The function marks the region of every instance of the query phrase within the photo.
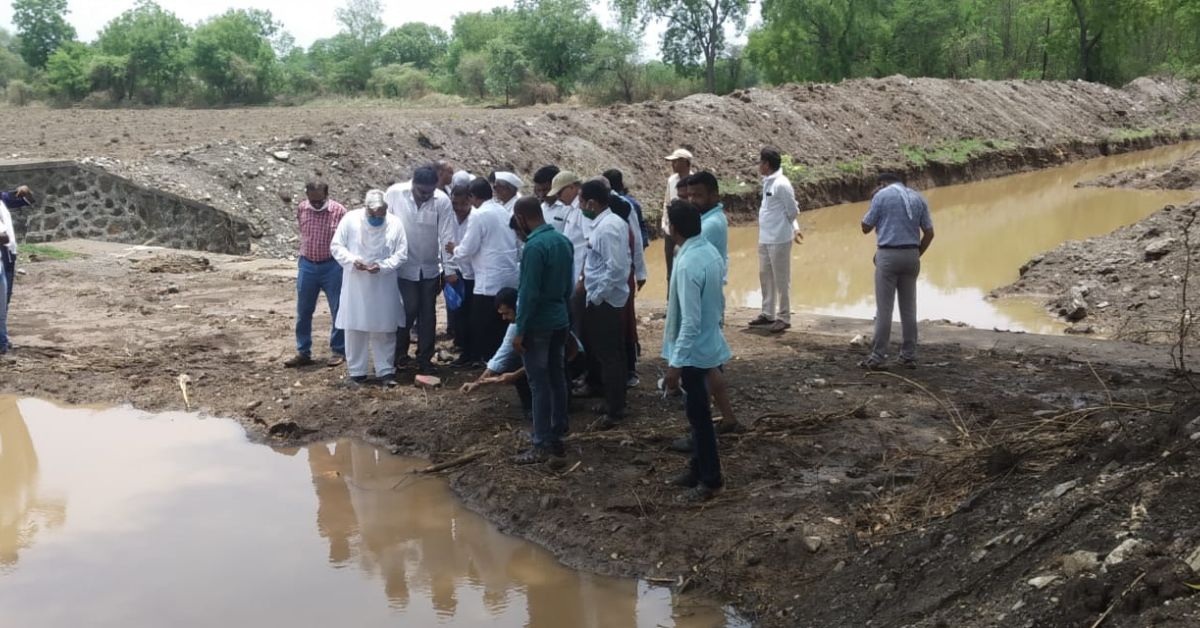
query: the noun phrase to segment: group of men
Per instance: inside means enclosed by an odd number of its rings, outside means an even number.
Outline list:
[[[415,169],[411,180],[366,193],[363,208],[351,212],[330,198],[327,184],[311,182],[296,213],[301,233],[295,356],[286,363],[290,368],[312,364],[312,314],[323,291],[335,320],[330,334],[331,366],[348,363],[347,386],[365,385],[373,361],[375,377],[384,387],[396,386],[396,368],[412,361],[419,375],[433,374],[438,293],[444,294],[448,331],[460,352],[452,366],[486,365],[481,375],[461,388],[465,394],[493,384],[515,385],[531,424],[531,447],[513,459],[518,464],[540,463],[564,456],[570,396],[603,398],[594,409],[599,429],[611,428],[625,420],[627,388],[638,385],[637,360],[640,351],[634,302],[647,277],[644,251],[651,236],[638,202],[629,196],[619,170],[586,180],[572,172],[548,165],[533,174],[533,196],[520,196],[524,182],[511,171],[476,178],[441,161]],[[693,172],[691,152],[681,148],[667,157],[673,170],[664,196],[662,224],[668,275],[668,306],[661,354],[668,366],[660,385],[666,393],[682,392],[691,433],[673,446],[691,453],[691,466],[671,482],[688,489],[680,499],[705,500],[723,486],[715,433],[747,429],[735,417],[722,370],[732,355],[724,336],[725,290],[729,271],[728,224],[716,176],[707,171]],[[875,351],[862,366],[879,369],[885,356],[893,295],[900,291],[905,337],[902,362],[914,360],[915,326],[910,337],[911,297],[920,258],[933,234],[927,208],[919,195],[889,178],[863,221],[863,230],[880,234],[877,279],[880,310]],[[779,333],[790,327],[790,273],[792,245],[801,241],[794,190],[782,171],[780,151],[767,147],[759,154],[764,193],[759,215],[759,255],[764,307],[750,325]],[[716,403],[723,419],[714,426],[710,403]],[[913,230],[928,232],[914,244],[907,241]],[[416,354],[410,357],[409,347],[415,337]]]

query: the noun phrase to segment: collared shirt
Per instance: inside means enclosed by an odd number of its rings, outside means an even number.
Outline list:
[[[15,226],[9,210],[4,202],[0,200],[0,233],[7,234],[9,238],[8,243],[4,245],[11,255],[15,256],[17,252],[17,244]],[[4,265],[3,260],[0,258],[0,269],[3,269]]]
[[[447,273],[459,272],[465,280],[474,280],[474,270],[469,260],[464,258],[462,259],[453,258],[445,260]],[[471,214],[464,220],[459,222],[455,216],[454,232],[452,242],[458,244],[462,242],[468,229],[471,217],[478,210],[472,209]]]
[[[760,244],[785,244],[791,242],[794,236],[793,223],[798,213],[798,208],[793,187],[789,179],[783,175],[780,169],[763,179],[762,186],[763,195],[758,218]]]
[[[917,192],[899,183],[894,183],[880,191],[873,197],[868,211],[862,220],[862,223],[875,228],[877,245],[883,247],[918,246],[921,240],[921,230],[930,231],[933,226],[928,206],[924,198]]]
[[[347,212],[346,208],[336,201],[328,198],[322,210],[316,210],[307,199],[298,204],[297,212],[300,234],[300,243],[299,252],[300,256],[312,262],[322,262],[332,259],[330,244],[340,222]]]
[[[577,282],[583,272],[587,250],[588,239],[591,235],[595,220],[587,217],[579,206],[579,196],[573,202],[568,208],[564,220],[564,229],[563,233],[571,242],[574,248],[574,259],[573,276]]]
[[[722,260],[726,267],[724,277],[727,282],[729,261],[728,250],[728,219],[724,211],[723,204],[719,204],[701,215],[701,235],[715,247],[721,256]]]
[[[595,305],[604,303],[617,308],[623,308],[629,297],[629,278],[631,267],[629,223],[615,214],[608,208],[594,219],[591,234],[587,240],[587,250],[583,272],[588,304]]]
[[[576,284],[571,275],[574,261],[573,248],[569,240],[549,225],[544,224],[533,230],[528,237],[522,252],[516,323],[519,335],[539,331],[553,331],[569,326],[568,304]]]
[[[665,322],[662,355],[671,367],[717,368],[733,356],[720,328],[724,314],[723,279],[726,269],[720,254],[702,235],[686,240],[680,247],[674,263],[669,285],[667,317]]]
[[[453,240],[454,225],[458,222],[449,197],[440,190],[435,190],[432,198],[418,208],[412,192],[412,181],[391,185],[385,194],[389,212],[398,216],[404,225],[409,250],[407,259],[400,269],[398,274],[401,279],[412,281],[435,278],[441,274],[442,253],[447,243]]]
[[[518,334],[516,324],[509,324],[503,340],[495,353],[487,363],[486,368],[493,373],[502,374],[514,372],[522,368],[523,364],[521,356],[517,354],[513,345],[513,341]]]
[[[679,174],[673,173],[668,179],[666,192],[664,198],[662,215],[661,220],[661,226],[664,236],[670,236],[670,228],[668,212],[668,208],[671,203],[679,198],[678,195],[677,185],[679,181]]]
[[[494,200],[490,200],[473,210],[463,239],[457,245],[449,266],[456,266],[463,261],[470,263],[475,275],[474,295],[495,296],[503,287],[517,288],[519,281],[518,263],[519,257],[516,235],[509,226],[510,217],[504,207]]]
[[[515,207],[516,203],[523,197],[518,193],[511,198],[508,202],[503,204],[503,206],[507,211],[509,216],[512,217]]]
[[[560,233],[564,233],[566,226],[566,218],[575,207],[574,205],[567,205],[556,199],[553,203],[542,203],[544,221]]]

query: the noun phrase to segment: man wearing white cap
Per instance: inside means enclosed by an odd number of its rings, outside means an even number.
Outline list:
[[[523,184],[522,180],[514,173],[505,171],[500,171],[495,173],[495,182],[493,187],[496,199],[504,207],[511,218],[516,202],[520,197],[519,191]]]
[[[670,227],[667,209],[673,201],[679,198],[677,189],[680,179],[692,175],[692,166],[693,156],[691,152],[680,147],[665,158],[671,163],[672,173],[668,180],[662,208],[661,229],[663,233],[664,248],[667,274],[666,279],[669,283],[674,260],[675,248],[674,239],[670,237]]]
[[[395,351],[398,329],[405,324],[404,304],[397,288],[396,271],[406,260],[408,249],[405,231],[401,219],[389,213],[384,194],[381,190],[370,190],[366,196],[366,208],[349,212],[340,222],[330,246],[332,255],[343,268],[343,279],[336,325],[345,331],[346,356],[351,384],[356,386],[366,382],[370,358],[373,352],[376,377],[386,386],[395,387]]]

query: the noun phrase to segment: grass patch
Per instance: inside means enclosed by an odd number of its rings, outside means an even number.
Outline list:
[[[928,163],[963,164],[978,156],[991,152],[1016,148],[1016,143],[1011,141],[991,139],[965,138],[959,140],[947,141],[931,147],[914,146],[910,145],[901,147],[901,151],[907,161],[918,167],[925,167]]]
[[[861,157],[845,162],[839,162],[834,165],[835,169],[842,173],[860,175],[863,173],[865,165],[865,158]]]
[[[60,261],[80,257],[79,253],[69,251],[48,245],[41,244],[21,243],[19,251],[23,258],[33,261],[35,257],[39,261]]]
[[[718,181],[719,188],[722,194],[733,194],[737,195],[749,193],[756,190],[757,186],[748,182],[732,179],[722,179]]]
[[[1120,129],[1109,136],[1108,141],[1119,142],[1146,139],[1155,135],[1155,129],[1147,128],[1141,129]]]

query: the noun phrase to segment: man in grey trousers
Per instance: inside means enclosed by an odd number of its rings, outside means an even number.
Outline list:
[[[879,185],[873,197],[868,211],[862,220],[862,230],[865,235],[875,231],[878,247],[875,256],[875,288],[877,307],[873,348],[869,357],[858,364],[869,370],[883,369],[887,356],[894,304],[898,293],[903,336],[899,360],[906,367],[915,368],[918,333],[916,305],[916,284],[920,269],[920,260],[935,236],[927,202],[919,193],[906,186],[897,174],[884,173],[879,176]]]

